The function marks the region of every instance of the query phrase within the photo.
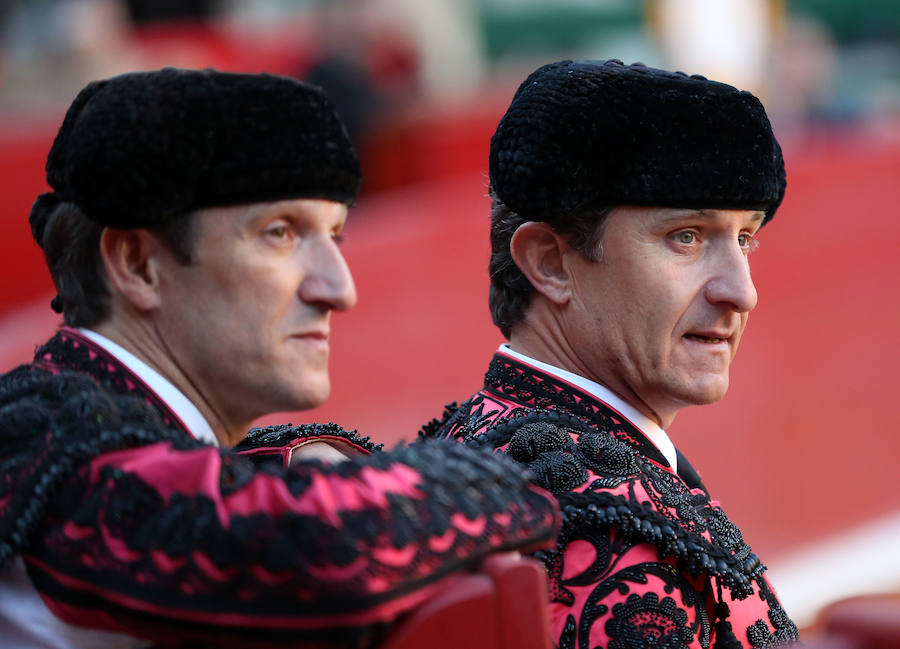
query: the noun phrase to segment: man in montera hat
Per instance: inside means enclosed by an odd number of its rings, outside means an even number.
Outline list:
[[[541,485],[558,495],[564,522],[554,550],[538,553],[550,574],[554,640],[561,647],[771,647],[796,640],[797,630],[781,606],[759,560],[665,432],[681,408],[719,401],[728,387],[730,364],[757,298],[748,264],[757,231],[772,218],[785,193],[783,157],[761,103],[753,96],[723,83],[614,61],[555,62],[537,70],[519,87],[490,144],[491,223],[490,304],[493,320],[508,340],[491,359],[481,391],[424,428],[423,435],[460,439],[471,445],[499,449],[530,468]]]
[[[525,481],[518,466],[454,444],[427,444],[383,454],[367,439],[332,424],[261,429],[244,438],[253,420],[265,413],[312,408],[328,396],[329,313],[350,308],[356,300],[353,280],[338,246],[349,206],[360,186],[360,168],[343,126],[318,88],[275,76],[167,69],[129,74],[89,84],[72,103],[49,153],[46,178],[53,191],[39,196],[30,215],[31,230],[44,253],[59,295],[52,302],[66,324],[36,352],[34,361],[0,377],[0,647],[145,647],[139,639],[188,646],[327,646],[360,643],[378,626],[413,608],[440,587],[440,578],[497,550],[539,547],[553,536],[557,508],[549,494]],[[311,447],[313,460],[295,462]],[[356,456],[338,464],[322,458]]]

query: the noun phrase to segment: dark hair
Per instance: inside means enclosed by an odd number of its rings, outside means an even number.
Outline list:
[[[106,270],[100,252],[100,237],[104,227],[88,218],[76,204],[71,202],[44,199],[45,194],[35,202],[30,219],[34,236],[44,255],[58,294],[51,302],[53,309],[62,314],[65,324],[75,327],[91,327],[108,318],[110,307],[110,295]],[[177,261],[185,266],[191,264],[194,245],[193,228],[194,214],[190,213],[149,229],[164,241]]]
[[[518,227],[531,219],[526,219],[510,209],[491,191],[491,255],[489,265],[490,282],[489,303],[493,322],[508,340],[513,325],[521,321],[530,302],[534,287],[514,262],[510,249],[511,239]],[[562,217],[549,217],[545,220],[558,232],[566,237],[569,243],[591,261],[598,261],[602,255],[601,239],[605,218],[613,208],[587,210]]]

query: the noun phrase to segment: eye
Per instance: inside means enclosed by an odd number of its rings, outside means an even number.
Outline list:
[[[741,233],[738,237],[739,246],[748,253],[755,250],[760,246],[758,241],[751,233]]]
[[[292,231],[288,224],[280,222],[276,222],[267,227],[264,231],[264,235],[277,239],[288,239],[292,233]]]
[[[676,233],[675,238],[678,243],[685,244],[693,244],[696,240],[696,235],[693,231],[687,230]]]

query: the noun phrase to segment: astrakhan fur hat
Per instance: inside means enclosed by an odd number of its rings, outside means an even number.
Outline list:
[[[158,71],[131,73],[91,83],[73,100],[46,161],[47,181],[55,191],[36,202],[36,209],[61,201],[73,201],[89,218],[107,227],[130,228],[156,225],[198,208],[296,198],[323,198],[350,204],[358,192],[362,181],[359,163],[346,131],[328,99],[318,88],[287,77],[166,68]]]
[[[762,104],[751,93],[695,75],[690,76],[612,60],[608,61],[562,61],[540,67],[521,84],[490,143],[490,180],[495,197],[527,219],[552,222],[580,211],[624,205],[763,210],[769,220],[783,199],[786,184],[783,157]]]

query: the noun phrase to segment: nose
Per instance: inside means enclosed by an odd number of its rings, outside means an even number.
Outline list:
[[[710,303],[716,305],[727,305],[730,309],[739,313],[746,313],[750,311],[756,306],[758,297],[750,272],[749,261],[746,254],[737,244],[725,246],[716,254],[712,264],[712,271],[705,287],[705,296]]]
[[[344,257],[336,243],[330,236],[325,236],[308,257],[309,265],[299,288],[299,296],[302,301],[329,310],[343,311],[356,305],[357,297],[355,285],[351,272]]]

